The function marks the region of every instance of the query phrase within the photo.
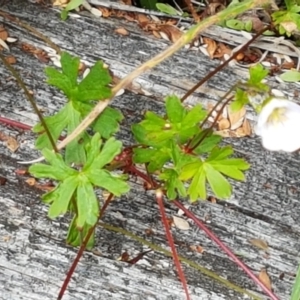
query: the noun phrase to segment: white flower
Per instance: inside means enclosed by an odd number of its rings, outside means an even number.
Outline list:
[[[300,106],[295,103],[285,99],[272,98],[266,105],[264,105],[258,117],[257,125],[255,130],[257,135],[261,136],[263,146],[267,149],[273,151],[278,151],[293,152],[300,148]]]

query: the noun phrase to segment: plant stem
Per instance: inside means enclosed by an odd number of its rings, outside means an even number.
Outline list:
[[[161,215],[162,222],[164,226],[168,242],[171,248],[172,253],[172,257],[178,273],[181,282],[186,295],[186,300],[190,300],[189,292],[188,289],[186,279],[182,270],[177,251],[174,242],[169,226],[163,202],[163,194],[162,190],[158,189],[155,194],[157,202],[159,206],[159,208]]]
[[[74,272],[82,255],[85,250],[88,243],[99,221],[102,217],[107,207],[112,200],[114,196],[112,193],[110,193],[101,210],[97,221],[94,226],[93,226],[89,229],[87,234],[81,245],[73,262],[66,276],[57,298],[57,300],[61,300],[65,292]]]
[[[273,293],[273,292],[266,287],[255,275],[226,245],[215,235],[192,213],[182,205],[179,201],[176,200],[171,202],[175,204],[175,206],[176,206],[182,210],[187,216],[188,217],[194,221],[196,225],[204,231],[209,237],[212,240],[234,261],[258,286],[260,286],[263,291],[273,300],[280,300]]]
[[[6,60],[4,56],[0,53],[0,58],[6,67],[13,75],[19,85],[23,90],[28,101],[31,105],[32,106],[34,111],[37,115],[43,127],[55,152],[59,152],[55,142],[44,119],[42,114],[38,108],[33,97],[29,92],[26,86],[22,80],[18,73]]]
[[[226,66],[230,63],[229,62],[236,58],[238,54],[242,52],[248,48],[250,44],[251,44],[263,34],[263,32],[264,32],[270,28],[270,26],[267,26],[261,30],[246,43],[237,51],[233,53],[229,59],[225,60],[222,64],[217,67],[212,71],[208,74],[202,79],[193,87],[181,98],[181,102],[182,102],[186,99],[204,83],[210,79],[212,77]]]

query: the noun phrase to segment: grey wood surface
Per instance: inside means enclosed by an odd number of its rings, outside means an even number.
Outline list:
[[[271,278],[274,292],[283,300],[288,299],[299,260],[300,243],[299,174],[299,153],[291,154],[271,153],[262,149],[259,138],[227,139],[226,143],[233,143],[238,154],[252,164],[245,183],[234,183],[233,196],[227,202],[220,201],[216,203],[200,202],[189,208],[202,220],[210,219],[208,225],[256,274],[265,266]],[[0,300],[37,299],[55,299],[67,271],[77,251],[64,243],[69,217],[53,220],[47,219],[47,207],[40,202],[41,191],[25,184],[27,177],[16,175],[15,170],[22,167],[16,161],[36,158],[38,154],[33,148],[34,135],[1,125],[0,131],[18,138],[21,146],[16,153],[10,153],[4,142],[0,142],[0,174],[9,181],[0,187]],[[95,251],[84,253],[64,299],[185,299],[171,259],[151,251],[143,260],[132,266],[116,260],[126,250],[132,257],[145,249],[141,244],[126,236],[109,231],[99,227],[97,231]],[[24,1],[11,1],[1,9],[20,18],[49,37],[62,48],[92,63],[100,59],[104,60],[117,76],[123,77],[141,63],[168,46],[167,42],[146,34],[135,24],[116,19],[98,19],[85,15],[78,19],[72,18],[65,22],[60,21],[57,11]],[[121,109],[126,116],[119,136],[126,145],[132,140],[129,129],[130,125],[140,120],[144,111],[149,109],[163,113],[163,96],[173,92],[182,94],[220,62],[207,59],[199,52],[183,50],[135,81],[142,87],[152,93],[151,97],[126,92],[114,100],[113,105]],[[109,208],[104,218],[105,222],[118,226],[168,249],[157,206],[151,192],[144,192],[140,182],[133,179],[131,192],[120,199],[116,199]],[[191,222],[191,229],[187,231],[172,229],[180,254],[215,272],[224,278],[258,295],[259,299],[268,299],[240,269],[198,229]],[[11,35],[20,39],[16,46],[11,46],[11,52],[17,59],[16,67],[29,89],[33,91],[37,104],[49,114],[57,110],[64,102],[62,95],[55,89],[46,85],[43,70],[46,65],[19,48],[20,42],[26,42],[41,47],[46,45],[30,33],[9,21],[0,19]],[[32,125],[36,122],[36,117],[9,71],[0,64],[0,115]],[[202,273],[184,265],[192,299],[248,299],[244,296]],[[214,101],[235,82],[246,76],[246,71],[228,67],[213,78],[190,99],[190,103]],[[280,84],[269,78],[271,85],[282,90],[291,98],[299,89],[296,85]],[[263,239],[269,244],[268,256],[247,241],[252,238]],[[130,35],[125,37],[115,34],[114,30],[121,26],[129,30]],[[201,245],[206,251],[201,254],[190,251],[189,245]],[[169,216],[175,215],[178,209],[166,202],[166,209]],[[148,238],[144,231],[150,227],[156,233]]]

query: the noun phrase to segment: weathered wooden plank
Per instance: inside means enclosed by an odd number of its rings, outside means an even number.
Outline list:
[[[257,137],[226,141],[234,144],[236,151],[253,165],[247,176],[247,182],[235,184],[233,197],[227,202],[219,201],[215,204],[203,202],[189,208],[201,219],[209,218],[208,226],[257,273],[263,267],[267,267],[272,279],[275,293],[282,299],[288,298],[299,257],[299,213],[298,205],[299,193],[299,154],[275,154],[263,150]],[[26,185],[23,178],[13,173],[19,166],[15,161],[33,158],[38,155],[33,149],[33,136],[27,133],[19,137],[23,142],[17,153],[11,155],[3,143],[0,144],[1,175],[8,178],[8,183],[0,188],[1,211],[0,216],[0,299],[54,299],[76,251],[66,246],[64,242],[68,221],[68,217],[53,221],[46,218],[46,207],[40,203],[38,191]],[[71,283],[66,299],[183,299],[184,295],[170,259],[156,253],[149,253],[144,260],[133,266],[115,261],[126,249],[133,257],[144,248],[140,244],[122,235],[98,228],[96,249],[102,254],[86,253]],[[48,36],[63,48],[91,62],[101,59],[108,63],[116,75],[123,77],[141,63],[166,47],[168,43],[146,35],[136,25],[115,19],[95,19],[88,16],[61,22],[55,10],[47,9],[21,1],[11,1],[5,9],[27,22]],[[162,113],[162,98],[171,92],[183,93],[217,64],[199,53],[184,50],[136,81],[153,94],[151,98],[127,92],[114,100],[114,105],[122,110],[126,116],[120,136],[125,144],[131,141],[129,126],[140,119],[143,111],[150,109]],[[167,247],[158,211],[151,192],[145,193],[139,183],[132,182],[132,189],[129,195],[113,202],[103,221],[125,228],[138,235],[145,237],[145,229],[153,228],[156,234],[150,238],[156,244]],[[192,229],[186,232],[173,229],[180,253],[235,283],[257,293],[265,299],[250,280],[200,231],[192,224]],[[16,47],[11,48],[18,61],[16,66],[27,85],[33,92],[40,107],[46,109],[46,114],[51,114],[63,104],[63,97],[53,88],[46,85],[43,70],[45,65]],[[9,79],[10,73],[1,65],[0,107],[1,115],[31,124],[35,124],[36,118],[15,81]],[[221,284],[189,268],[184,267],[191,290],[192,299],[243,299],[244,297],[226,288]],[[204,103],[208,99],[215,100],[235,82],[247,74],[228,67],[201,89],[196,100]],[[11,35],[41,47],[42,42],[14,24],[4,21]],[[246,241],[251,238],[261,238],[269,243],[269,257],[264,257],[263,252],[258,250]],[[273,85],[283,89],[290,96],[299,89],[294,85],[278,85],[273,81]],[[129,37],[120,37],[114,33],[114,28],[125,26],[130,32]],[[202,254],[191,252],[189,245],[201,245],[206,251]],[[176,214],[176,209],[167,203],[167,212],[169,216]],[[15,136],[18,132],[1,126],[0,130]],[[284,279],[278,278],[284,272]]]

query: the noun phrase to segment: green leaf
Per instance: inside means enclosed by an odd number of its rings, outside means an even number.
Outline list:
[[[39,163],[33,165],[29,168],[29,172],[34,176],[38,178],[51,178],[57,180],[64,180],[69,177],[74,175],[78,172],[77,171],[69,167],[65,164],[61,155],[55,153],[48,149],[44,149],[42,152],[44,157],[45,157],[46,161],[50,163],[50,165],[43,164],[39,164]]]
[[[232,147],[228,146],[223,148],[215,147],[211,152],[208,158],[204,161],[200,158],[194,157],[194,162],[184,165],[178,178],[183,181],[191,179],[191,183],[189,188],[188,193],[192,201],[195,201],[197,198],[206,199],[206,183],[208,183],[215,195],[220,198],[228,198],[231,194],[232,187],[226,178],[223,175],[239,180],[244,180],[244,175],[242,171],[247,170],[250,165],[243,160],[228,157],[233,153]]]
[[[166,109],[168,118],[171,123],[177,123],[181,122],[183,118],[186,114],[186,112],[180,100],[177,96],[173,95],[172,96],[168,96],[165,100],[166,105]]]
[[[78,71],[79,69],[80,59],[77,57],[73,57],[67,52],[62,52],[60,61],[61,63],[63,74],[68,77],[69,81],[71,85],[71,88],[73,88],[78,85],[77,84]],[[81,1],[83,0],[79,0]]]
[[[162,130],[165,126],[167,122],[161,117],[154,113],[150,111],[149,111],[145,113],[145,118],[140,124],[148,131]]]
[[[121,112],[118,110],[111,107],[106,107],[106,108],[100,115],[95,122],[93,126],[94,130],[100,133],[101,137],[107,139],[110,137],[115,133],[119,131],[119,124],[123,119],[124,118]]]
[[[167,163],[170,159],[170,149],[167,145],[166,147],[152,148],[154,149],[144,148],[137,148],[133,149],[134,154],[133,157],[133,161],[136,163],[149,163],[147,167],[148,171],[151,173],[153,173],[158,170],[162,168],[166,162]]]
[[[67,145],[65,153],[65,161],[69,166],[73,163],[78,164],[84,164],[86,160],[86,154],[84,148],[85,143],[88,141],[88,137],[87,133],[84,132],[81,134],[75,139]],[[73,132],[81,122],[82,118],[79,112],[73,109],[70,109],[69,112],[68,116],[67,133],[69,134]]]
[[[203,120],[204,120],[207,114],[207,112],[203,109],[201,105],[195,105],[186,115],[183,119],[182,122],[182,128],[185,129],[192,128],[197,124]]]
[[[68,230],[67,241],[67,243],[75,247],[80,246],[81,246],[83,240],[85,239],[88,232],[91,228],[91,226],[84,224],[83,228],[80,230],[79,231],[76,225],[76,216],[74,216]],[[95,233],[93,232],[86,246],[87,251],[88,250],[90,250],[93,248],[95,240]]]
[[[226,21],[226,26],[229,28],[237,30],[243,30],[245,26],[243,22],[236,19],[231,19]]]
[[[67,19],[68,15],[68,11],[65,9],[64,8],[61,12],[61,15],[60,16],[63,21],[65,21]]]
[[[181,15],[181,13],[171,6],[172,5],[161,3],[156,3],[156,8],[160,11],[167,14],[175,16],[173,15]]]
[[[58,188],[55,191],[55,193],[52,198],[53,202],[49,209],[48,214],[49,218],[55,218],[67,212],[69,204],[77,187],[78,183],[77,178],[76,176],[71,176],[66,178],[63,182],[59,184]],[[46,196],[45,194],[46,198],[47,199],[51,198],[51,192]]]
[[[87,170],[92,167],[92,165],[99,154],[99,150],[100,150],[102,145],[102,141],[100,138],[100,137],[99,133],[96,133],[85,147],[87,157],[86,162],[84,166],[83,171]]]
[[[157,0],[140,0],[140,4],[142,8],[156,10],[156,6]]]
[[[122,143],[114,138],[115,137],[111,137],[110,139],[106,141],[106,142],[102,148],[100,154],[95,158],[93,167],[100,168],[101,168],[112,161],[116,155],[120,154],[122,146]]]
[[[166,169],[163,173],[159,175],[159,178],[165,182],[165,184],[167,191],[167,195],[170,200],[174,200],[177,196],[177,192],[181,197],[185,197],[187,194],[186,189],[182,181],[178,178],[178,173],[174,170],[170,169]]]
[[[279,77],[283,80],[287,82],[299,82],[300,80],[300,72],[298,71],[292,70],[290,70],[280,75]]]
[[[225,159],[229,158],[227,157],[233,154],[233,150],[231,146],[227,146],[222,148],[216,147],[212,150],[207,161],[214,162],[212,161],[217,161]]]
[[[74,96],[77,101],[81,101],[86,102],[84,101],[98,100],[102,100],[112,97],[111,89],[107,86],[111,82],[111,78],[109,74],[108,70],[103,67],[103,62],[97,61],[88,74],[80,83],[78,87],[78,93],[74,95]]]
[[[86,174],[88,178],[93,184],[97,186],[105,189],[113,194],[117,196],[120,196],[128,192],[130,188],[128,184],[122,178],[115,176],[114,176],[107,171],[105,170],[93,168],[89,170]]]
[[[71,134],[74,130],[81,122],[86,115],[93,109],[93,104],[86,101],[98,100],[102,100],[111,96],[111,91],[108,84],[112,81],[107,69],[104,68],[102,62],[96,62],[86,77],[79,83],[77,82],[78,68],[80,63],[79,58],[73,57],[64,51],[61,56],[62,73],[53,68],[46,68],[46,73],[48,77],[48,83],[62,90],[69,100],[69,101],[56,115],[45,118],[46,123],[51,134],[55,142],[56,142],[63,131],[66,130],[67,135]],[[93,125],[93,128],[107,138],[118,130],[119,126],[118,122],[121,120],[122,116],[118,111],[108,107]],[[85,155],[84,146],[89,140],[88,135],[84,132],[78,138],[67,145],[65,154],[67,164],[75,163],[80,165],[85,163]],[[44,133],[37,139],[36,146],[38,149],[51,148],[50,142],[46,134]],[[40,123],[34,127],[34,132],[43,132],[44,130]]]
[[[261,83],[262,80],[268,75],[269,71],[266,69],[260,64],[256,64],[256,65],[252,67],[251,66],[249,70],[250,78],[247,82],[248,84],[255,85]]]
[[[244,25],[245,30],[249,32],[253,31],[252,30],[253,25],[251,20],[247,21],[246,21]]]
[[[296,276],[295,281],[293,285],[292,292],[290,300],[299,300],[300,298],[300,265],[298,265],[297,275]]]
[[[205,163],[204,166],[203,164],[206,177],[211,188],[215,195],[220,198],[227,198],[231,195],[231,191],[232,189],[230,183],[219,172],[210,164]]]
[[[188,190],[188,193],[192,202],[195,201],[200,198],[200,199],[205,200],[207,196],[206,189],[206,175],[204,170],[202,166],[197,170],[197,171],[195,175],[192,179],[191,183]]]
[[[92,185],[89,181],[87,177],[81,175],[79,178],[79,182],[77,190],[77,203],[78,217],[76,221],[77,228],[82,228],[86,224],[93,226],[97,222],[99,214],[99,204]]]
[[[44,120],[47,126],[54,141],[57,141],[65,127],[67,126],[68,122],[69,108],[67,104],[66,106],[59,111],[56,115],[48,117],[44,117]],[[41,123],[39,123],[33,127],[32,131],[36,133],[41,133],[36,140],[35,143],[36,148],[40,150],[47,148],[52,149],[52,144],[51,144],[47,135]]]
[[[201,160],[197,160],[197,161],[186,164],[182,169],[182,171],[179,177],[182,180],[187,180],[191,178],[196,174],[198,170],[202,168],[202,164],[203,164]]]
[[[133,161],[138,164],[148,163],[149,162],[154,159],[154,157],[157,151],[157,149],[149,148],[134,148],[133,151],[134,155],[133,156]],[[168,154],[167,159],[169,158],[169,155]]]
[[[56,87],[62,91],[68,98],[71,96],[72,85],[72,81],[70,79],[67,75],[60,72],[54,68],[50,67],[46,67],[45,72],[48,78],[47,81],[47,83]]]
[[[212,134],[212,130],[210,134],[209,134],[203,139],[204,134],[206,134],[207,129],[201,131],[193,140],[190,146],[192,149],[199,141],[203,140],[202,141],[198,147],[194,149],[194,153],[199,154],[197,155],[206,153],[211,152],[214,147],[222,140],[221,136]]]
[[[68,11],[78,8],[79,6],[83,4],[84,0],[72,0],[67,4],[68,5],[64,8]]]
[[[244,106],[249,103],[249,99],[246,91],[243,90],[239,88],[237,88],[234,98],[234,100],[230,105],[230,109],[234,112],[236,112],[240,110]]]

